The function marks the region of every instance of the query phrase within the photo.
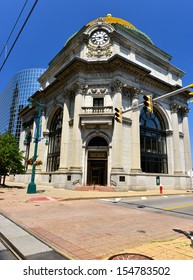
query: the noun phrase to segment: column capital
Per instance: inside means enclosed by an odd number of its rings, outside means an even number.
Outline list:
[[[170,108],[172,113],[179,113],[183,116],[181,117],[187,117],[189,112],[190,112],[190,109],[186,106],[182,106],[178,104],[175,103],[171,105]]]
[[[122,94],[123,88],[126,86],[122,83],[124,82],[122,82],[118,79],[117,79],[111,83],[111,89],[114,91],[121,92]]]
[[[74,85],[74,89],[76,93],[84,94],[86,91],[88,87],[88,85],[84,83],[78,82],[77,81]]]
[[[182,107],[181,106],[180,111],[182,115],[182,117],[188,117],[188,112],[189,114],[190,110],[188,107]]]
[[[138,88],[134,87],[132,87],[130,91],[131,93],[132,99],[139,99],[139,96],[143,91]]]
[[[180,108],[179,104],[175,103],[173,104],[171,104],[170,107],[171,113],[178,113]]]

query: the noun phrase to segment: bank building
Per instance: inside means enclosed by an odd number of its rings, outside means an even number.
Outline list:
[[[87,24],[78,32],[69,38],[62,49],[50,62],[47,69],[39,79],[41,88],[32,95],[33,106],[24,108],[20,115],[23,125],[23,129],[20,139],[20,149],[24,151],[26,160],[34,157],[34,143],[33,138],[36,131],[35,122],[39,103],[43,104],[43,111],[41,119],[40,138],[38,144],[37,159],[43,163],[36,166],[35,182],[62,188],[74,189],[78,186],[112,186],[117,190],[141,190],[158,188],[156,178],[163,187],[174,189],[188,189],[190,185],[190,179],[186,173],[192,168],[188,119],[188,104],[189,94],[187,90],[181,93],[157,102],[153,106],[153,114],[147,114],[143,107],[138,108],[138,104],[143,103],[143,95],[151,95],[153,99],[178,89],[182,88],[182,78],[185,73],[170,62],[171,56],[154,45],[151,39],[144,33],[127,21],[109,14],[105,17],[100,17]],[[15,180],[30,183],[32,166],[25,161],[27,174],[17,175]],[[116,122],[114,116],[117,107],[123,108],[122,123]]]

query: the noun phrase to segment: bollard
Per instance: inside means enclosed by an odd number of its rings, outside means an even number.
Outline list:
[[[163,186],[160,185],[160,194],[164,193],[163,192]]]
[[[193,247],[193,236],[190,236],[191,240],[191,247]]]

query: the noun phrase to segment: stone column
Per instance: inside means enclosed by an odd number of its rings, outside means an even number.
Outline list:
[[[131,173],[137,173],[141,172],[141,159],[140,140],[140,124],[139,120],[140,114],[140,110],[136,110],[138,111],[132,111],[131,116],[132,121],[131,130],[131,136],[130,134],[131,140]],[[139,96],[140,90],[138,89],[133,89],[132,96],[132,103],[134,103],[138,101],[139,100]]]
[[[122,146],[122,140],[123,142],[122,135],[122,123],[117,123],[119,122],[114,121],[113,141],[113,145],[112,162],[112,172],[123,172],[122,152],[123,147]],[[112,88],[114,92],[114,99],[113,104],[114,102],[114,108],[119,107],[123,108],[122,107],[122,92],[123,84],[118,80],[117,80],[112,84]]]
[[[186,107],[184,108],[183,109],[183,117],[182,124],[184,136],[184,148],[185,166],[185,172],[187,172],[191,170],[192,169],[191,152],[190,137],[189,133],[188,116],[189,109]]]
[[[86,85],[79,83],[77,83],[75,89],[76,93],[75,91],[74,110],[73,126],[72,141],[72,145],[71,165],[70,169],[72,170],[81,171],[82,167],[82,141],[81,134],[80,119],[79,115],[82,111],[82,105],[83,95],[87,87]]]
[[[172,104],[171,107],[171,111],[173,135],[173,147],[174,165],[174,174],[179,175],[183,173],[182,170],[181,160],[180,149],[180,145],[179,130],[178,113],[179,109],[179,105],[177,104]]]
[[[59,171],[66,171],[68,168],[69,150],[69,114],[70,102],[69,97],[67,92],[65,92],[64,94],[64,98],[63,115],[63,120],[62,129],[61,142],[60,161]]]

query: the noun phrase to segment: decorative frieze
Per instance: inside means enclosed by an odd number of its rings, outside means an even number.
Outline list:
[[[104,95],[108,93],[108,89],[107,88],[103,88],[102,86],[102,88],[98,88],[94,87],[95,88],[89,88],[86,93],[88,95]]]

